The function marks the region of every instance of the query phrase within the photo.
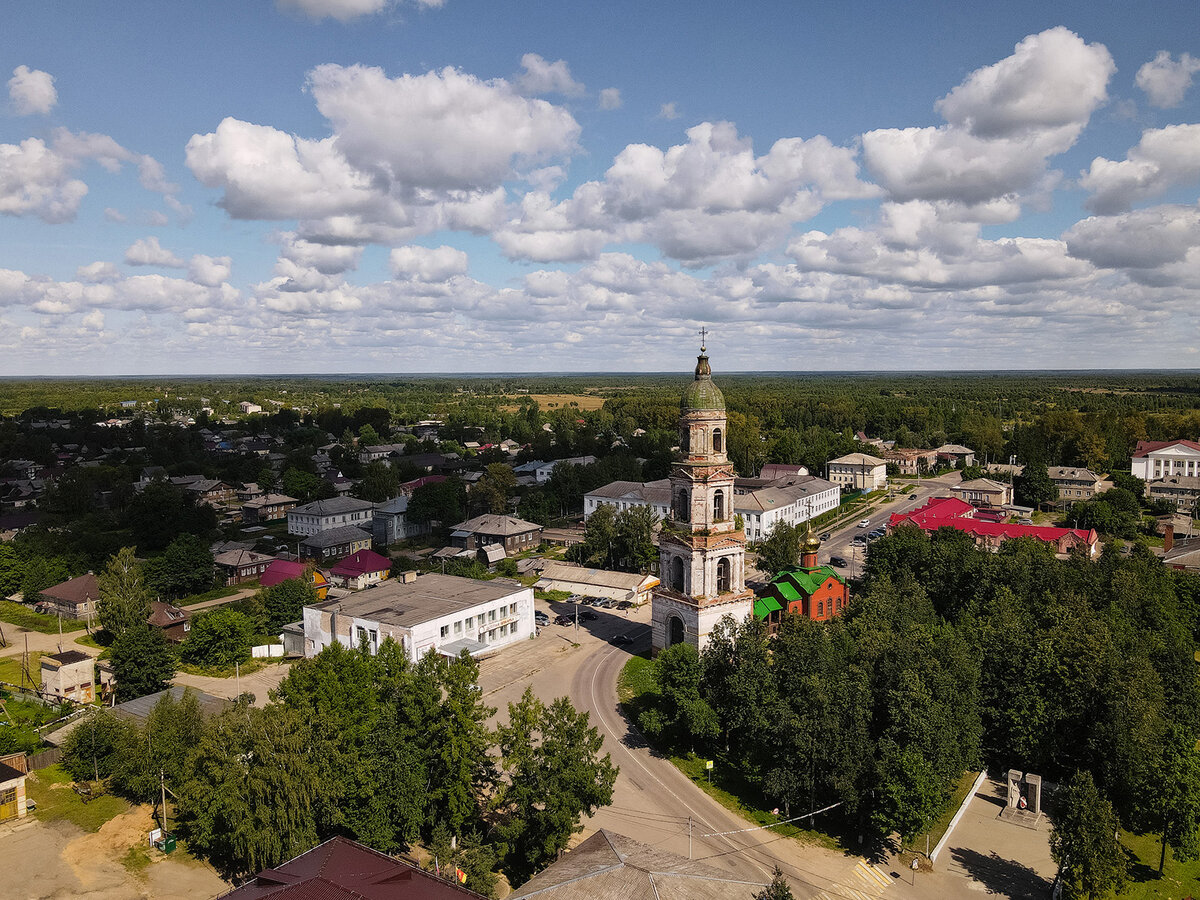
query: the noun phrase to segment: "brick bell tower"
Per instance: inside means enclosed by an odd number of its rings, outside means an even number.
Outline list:
[[[659,536],[659,575],[661,584],[652,597],[652,647],[654,654],[675,643],[688,642],[702,652],[716,623],[727,614],[740,621],[751,614],[754,594],[745,587],[745,535],[733,524],[734,471],[727,457],[727,419],[723,394],[712,381],[710,364],[703,341],[707,331],[701,330],[702,343],[692,383],[684,391],[681,399],[680,434],[681,457],[670,474],[671,494],[670,513]]]

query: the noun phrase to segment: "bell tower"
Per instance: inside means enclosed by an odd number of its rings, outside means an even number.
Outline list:
[[[707,332],[701,331],[702,342],[692,382],[682,393],[679,426],[680,456],[670,475],[671,495],[670,513],[659,535],[661,584],[652,598],[653,652],[686,641],[703,651],[713,626],[726,614],[741,620],[751,613],[754,593],[745,589],[745,535],[733,522],[734,470],[727,457],[727,420],[724,397],[711,378],[711,369],[704,342]]]

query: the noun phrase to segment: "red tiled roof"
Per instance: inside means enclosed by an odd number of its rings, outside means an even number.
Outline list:
[[[1169,447],[1179,445],[1185,446],[1193,450],[1200,451],[1200,444],[1194,441],[1183,439],[1178,440],[1164,441],[1139,441],[1132,458],[1139,458],[1147,456],[1149,453]]]
[[[99,599],[97,578],[90,573],[45,589],[39,592],[44,597],[77,606]]]
[[[431,484],[441,483],[447,480],[446,476],[442,475],[427,475],[404,483],[399,486],[402,491],[412,492],[421,487]]]
[[[273,869],[264,870],[248,883],[222,896],[221,900],[369,900],[463,900],[482,896],[463,887],[444,881],[433,874],[342,837],[335,837]]]
[[[336,563],[330,570],[332,574],[342,577],[358,577],[366,574],[391,570],[391,560],[371,550],[361,550]]]

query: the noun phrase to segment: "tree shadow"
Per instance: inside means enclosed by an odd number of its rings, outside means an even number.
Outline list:
[[[1128,877],[1132,882],[1141,883],[1158,880],[1162,877],[1156,867],[1146,864],[1131,850],[1127,847],[1122,847],[1126,856]]]
[[[987,855],[965,848],[953,848],[950,855],[967,873],[971,878],[983,885],[987,893],[1014,898],[1048,897],[1053,884],[1030,867],[1013,860],[1005,859],[994,851]]]

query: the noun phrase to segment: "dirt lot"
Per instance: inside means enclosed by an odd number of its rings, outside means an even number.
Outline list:
[[[153,898],[157,900],[209,900],[231,889],[212,869],[179,851],[168,857],[156,851],[137,852],[145,847],[151,820],[149,807],[136,807],[104,824],[97,833],[89,833],[66,821],[46,823],[30,818],[0,827],[0,856],[5,860],[0,886],[0,896],[14,900],[128,900],[132,898]],[[122,863],[130,858],[130,867]]]

